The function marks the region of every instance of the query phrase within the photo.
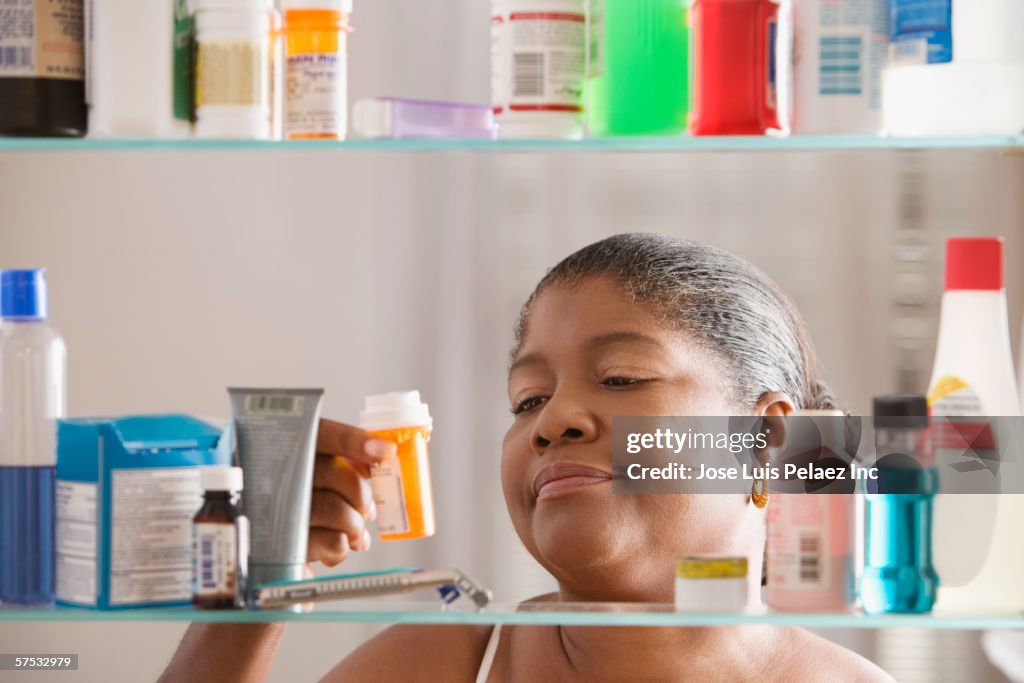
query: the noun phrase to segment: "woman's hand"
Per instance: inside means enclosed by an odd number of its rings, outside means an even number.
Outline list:
[[[364,430],[321,418],[318,432],[307,562],[319,561],[330,568],[344,561],[350,551],[364,551],[370,549],[371,539],[366,524],[377,517],[370,484],[370,466],[396,454],[397,450],[395,444],[377,439]]]

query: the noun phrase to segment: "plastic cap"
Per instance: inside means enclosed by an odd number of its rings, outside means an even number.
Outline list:
[[[47,290],[44,275],[46,269],[24,269],[22,270],[6,270],[0,271],[0,317],[7,319],[30,319],[41,320],[47,318]]]
[[[338,11],[348,13],[352,13],[353,9],[353,0],[283,0],[282,9],[289,10],[319,10]]]
[[[417,426],[430,426],[432,422],[428,405],[422,402],[418,391],[408,391],[369,396],[365,397],[365,408],[360,413],[360,428],[370,431]]]
[[[375,99],[360,99],[353,106],[353,128],[359,135],[369,138],[386,138],[392,136],[393,108],[392,101],[384,98]]]
[[[907,428],[925,428],[928,424],[928,406],[926,396],[911,394],[875,396],[873,400],[873,411],[876,427]]]
[[[205,467],[200,470],[200,483],[202,488],[207,491],[239,491],[243,490],[243,473],[241,467],[237,467],[219,466],[221,467]]]
[[[946,262],[946,276],[945,287],[946,291],[957,290],[1002,290],[1004,286],[1003,241],[1002,237],[962,237],[949,239],[947,243]]]
[[[192,0],[192,4],[195,12],[215,10],[259,10],[264,11],[274,9],[274,0]]]
[[[676,565],[676,577],[683,579],[746,578],[748,573],[748,561],[746,557],[734,556],[691,555],[678,558]]]

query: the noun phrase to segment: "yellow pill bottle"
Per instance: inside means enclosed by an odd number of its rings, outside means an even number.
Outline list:
[[[433,427],[428,404],[422,402],[418,390],[369,396],[365,397],[365,408],[360,413],[360,427],[379,439],[395,443],[397,447],[397,456],[371,467],[371,484],[377,511],[376,522],[380,539],[384,541],[424,538],[434,535],[435,529],[434,508],[427,445]]]

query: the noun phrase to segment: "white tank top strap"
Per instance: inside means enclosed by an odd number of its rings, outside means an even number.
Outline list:
[[[496,624],[492,630],[476,679],[476,683],[486,683],[490,673],[498,646],[500,638],[501,624]]]

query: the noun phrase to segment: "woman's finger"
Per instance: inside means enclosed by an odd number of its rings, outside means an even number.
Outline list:
[[[310,528],[319,527],[346,534],[349,539],[351,549],[365,550],[363,540],[367,535],[365,518],[337,492],[330,489],[314,489],[310,514]]]
[[[344,458],[318,452],[315,462],[313,488],[318,489],[327,489],[335,491],[367,520],[374,520],[376,511],[367,467],[359,463],[354,463]]]
[[[375,438],[368,432],[353,426],[321,418],[319,425],[316,451],[341,456],[351,460],[369,465],[377,463],[396,454],[397,448],[395,444]]]
[[[350,549],[347,536],[343,533],[330,529],[314,527],[310,529],[309,535],[308,562],[320,562],[326,566],[333,567],[343,562],[348,556]]]

